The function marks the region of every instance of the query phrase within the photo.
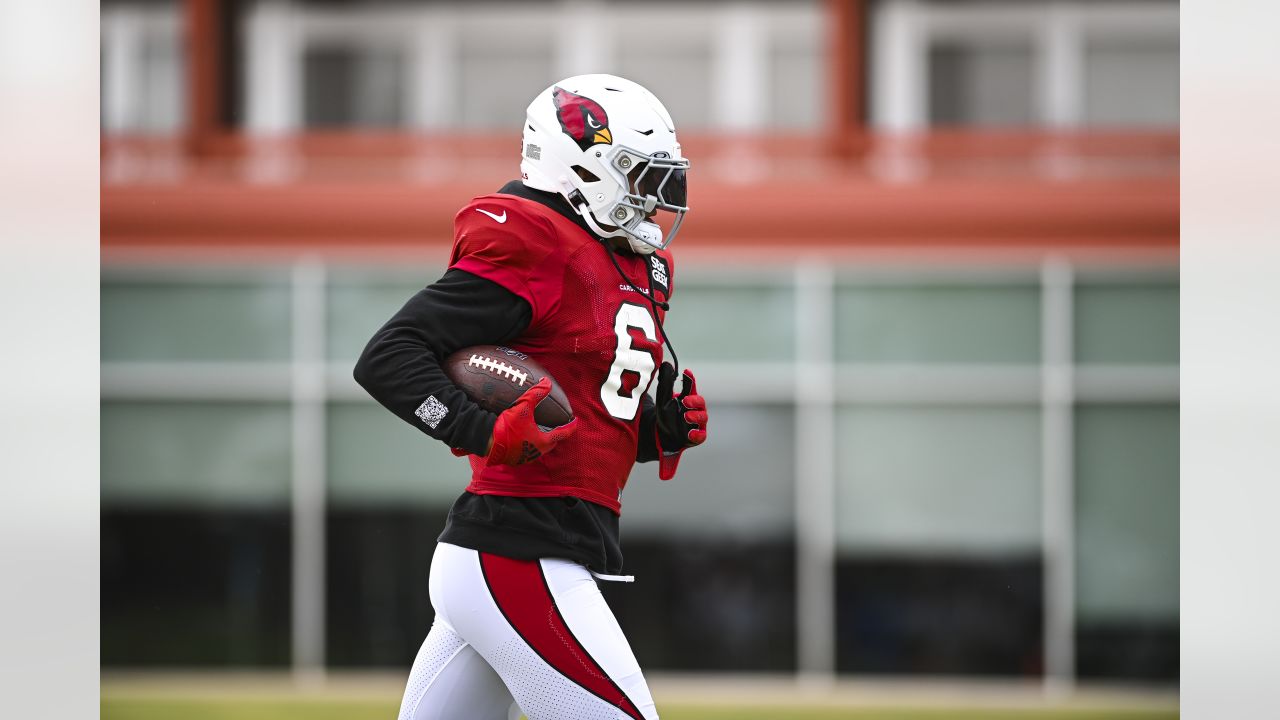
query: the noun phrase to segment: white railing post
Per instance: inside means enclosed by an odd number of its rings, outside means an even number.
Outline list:
[[[325,458],[326,410],[325,268],[318,260],[305,259],[294,265],[292,277],[292,323],[293,353],[292,376],[292,486],[291,498],[292,636],[292,659],[295,676],[301,679],[323,677],[325,662],[325,554],[326,477]]]
[[[1044,599],[1044,662],[1046,691],[1067,693],[1074,687],[1075,671],[1075,515],[1073,451],[1074,447],[1073,310],[1073,271],[1068,261],[1049,257],[1042,265],[1041,277],[1042,289],[1041,327],[1042,347],[1041,409],[1042,413],[1042,496]]]
[[[873,29],[870,38],[872,51],[871,104],[872,124],[879,129],[896,133],[917,131],[927,125],[928,104],[927,99],[927,46],[924,35],[921,8],[915,0],[891,0],[874,6],[872,16]]]
[[[713,53],[712,116],[715,126],[731,131],[747,131],[758,130],[765,124],[768,72],[766,64],[768,49],[767,21],[760,6],[735,1],[719,9],[715,35],[712,41]]]
[[[415,23],[417,27],[410,45],[410,70],[411,84],[407,89],[409,122],[416,130],[440,130],[447,129],[458,122],[454,98],[457,91],[458,64],[457,23],[454,14],[444,7],[431,6],[417,13]]]
[[[1083,115],[1084,39],[1076,7],[1060,2],[1050,4],[1041,23],[1041,37],[1037,49],[1040,70],[1038,108],[1040,120],[1055,129],[1070,129],[1081,125]]]
[[[836,667],[835,626],[835,561],[836,549],[835,486],[834,315],[834,276],[829,264],[813,259],[795,267],[796,387],[795,431],[795,515],[797,554],[796,600],[797,666],[800,679],[822,683],[833,681]]]
[[[302,76],[302,49],[299,42],[298,32],[301,19],[292,12],[289,5],[275,2],[268,2],[254,7],[245,19],[247,96],[246,101],[247,130],[256,134],[280,134],[296,130],[301,126]]]

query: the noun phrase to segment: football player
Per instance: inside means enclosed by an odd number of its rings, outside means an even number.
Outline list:
[[[452,508],[432,561],[429,588],[436,619],[414,662],[400,709],[400,720],[507,720],[513,700],[530,720],[561,718],[654,720],[658,714],[640,667],[595,581],[624,580],[619,539],[620,493],[635,462],[657,461],[662,480],[674,476],[682,450],[706,441],[707,408],[687,370],[676,394],[677,365],[664,361],[663,322],[673,290],[673,262],[667,250],[686,211],[686,169],[670,115],[654,95],[634,82],[606,74],[565,78],[538,95],[529,106],[523,132],[521,179],[474,200],[457,214],[450,266],[443,277],[414,296],[370,340],[355,368],[356,380],[393,413],[470,459],[473,479]],[[532,387],[509,409],[496,415],[481,408],[447,379],[440,362],[457,348],[496,343],[536,358],[561,385],[575,413],[573,422],[547,430],[534,424],[532,409],[550,390],[547,379]],[[669,213],[669,231],[654,222],[658,212]],[[647,394],[657,370],[656,401]]]

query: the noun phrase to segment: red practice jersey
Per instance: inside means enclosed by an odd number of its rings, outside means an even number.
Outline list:
[[[645,296],[652,293],[662,302],[671,296],[673,263],[669,254],[661,250],[650,256],[614,253],[627,281],[623,281],[612,264],[605,246],[568,218],[540,203],[511,195],[493,194],[476,198],[455,217],[455,238],[450,266],[497,283],[530,303],[532,319],[524,334],[506,345],[539,361],[564,390],[579,424],[575,433],[535,462],[520,465],[485,467],[481,458],[472,457],[473,478],[467,490],[472,493],[529,497],[575,496],[620,511],[620,495],[636,459],[641,401],[663,356],[658,325],[664,316]]]

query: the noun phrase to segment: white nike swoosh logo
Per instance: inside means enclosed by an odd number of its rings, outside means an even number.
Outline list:
[[[507,219],[507,214],[505,210],[503,211],[501,215],[496,215],[490,212],[480,208],[476,208],[477,211],[482,213],[490,217],[499,223],[505,223]]]

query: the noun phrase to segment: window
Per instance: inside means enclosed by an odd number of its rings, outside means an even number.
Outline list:
[[[367,47],[354,47],[338,45],[316,45],[306,48],[303,60],[304,92],[304,126],[318,128],[355,126],[381,128],[399,127],[406,124],[406,111],[403,100],[407,92],[404,53],[393,46]]]
[[[290,329],[291,298],[289,288],[282,279],[216,281],[177,281],[167,278],[137,279],[122,278],[118,281],[104,280],[101,296],[102,358],[104,362],[148,361],[196,362],[279,361],[288,359],[291,344]]]
[[[177,3],[115,3],[103,3],[101,14],[101,116],[103,131],[109,133],[171,134],[179,132],[185,124],[185,60]]]
[[[376,507],[388,508],[425,507],[444,513],[470,480],[470,468],[466,463],[455,458],[442,443],[436,442],[371,400],[332,403],[329,407],[326,452],[329,500],[332,505],[345,508]]]
[[[465,25],[458,46],[458,109],[453,119],[455,125],[470,130],[503,130],[513,134],[521,129],[529,102],[556,78],[554,46],[555,35],[547,16],[540,22],[531,25],[525,17],[498,24],[478,20]]]
[[[931,46],[928,57],[929,97],[929,120],[931,125],[1026,126],[1032,125],[1035,112],[1033,86],[1035,74],[1034,56],[1029,42],[991,40],[978,42],[940,41]]]
[[[1179,290],[1175,283],[1157,281],[1138,282],[1132,281],[1092,282],[1085,280],[1078,285],[1075,294],[1075,351],[1077,362],[1095,364],[1159,364],[1176,365],[1179,358]]]
[[[806,130],[819,131],[825,128],[824,103],[826,99],[826,56],[822,39],[824,18],[820,6],[804,3],[789,3],[783,7],[771,8],[773,16],[768,19],[770,41],[767,50],[768,90],[769,94],[767,126],[781,130]]]
[[[656,464],[636,466],[624,494],[626,509],[625,526],[629,534],[714,538],[726,535],[743,535],[756,538],[783,539],[790,537],[794,523],[793,485],[789,480],[793,473],[796,450],[794,412],[789,405],[730,403],[717,403],[714,422],[717,441],[681,457],[680,475],[692,481],[663,483],[656,480]],[[734,513],[723,513],[725,502],[732,502]]]
[[[913,364],[920,363],[1038,363],[1040,348],[1039,288],[1031,285],[938,284],[926,285],[861,284],[841,287],[836,296],[837,359],[848,362]]]
[[[1076,430],[1079,437],[1076,450],[1077,480],[1078,565],[1079,573],[1077,608],[1083,621],[1131,618],[1137,616],[1173,619],[1178,615],[1178,566],[1176,553],[1169,552],[1178,545],[1179,492],[1178,447],[1178,409],[1170,405],[1095,405],[1083,405],[1077,413]]]
[[[127,506],[178,506],[226,508],[287,508],[290,491],[290,424],[288,408],[284,403],[223,402],[219,403],[110,401],[102,404],[102,497],[104,504]]]
[[[979,552],[1036,554],[1040,544],[1040,424],[1036,407],[869,406],[860,404],[840,410],[837,425],[837,529],[840,548],[856,555],[929,553],[946,556]]]
[[[794,356],[794,299],[792,290],[788,287],[739,285],[729,286],[700,286],[677,275],[675,301],[684,312],[673,312],[663,327],[676,343],[676,350],[684,359],[697,358],[706,361],[731,362],[756,361],[788,361]],[[724,322],[727,317],[751,318],[749,322]]]
[[[647,88],[663,101],[678,129],[704,128],[713,125],[712,50],[708,26],[694,26],[695,33],[689,31],[669,36],[658,35],[640,42],[627,43],[618,48],[617,74],[632,80]]]
[[[106,665],[162,666],[171,665],[283,665],[289,660],[289,516],[291,464],[289,408],[283,403],[108,400],[101,413],[102,662]]]
[[[1084,120],[1087,125],[1102,127],[1177,127],[1179,117],[1179,47],[1176,37],[1144,37],[1130,38],[1101,36],[1089,38],[1086,43],[1084,61]]]
[[[1179,451],[1179,422],[1177,405],[1083,404],[1076,414],[1076,614],[1077,672],[1084,677],[1174,678],[1179,673]]]

